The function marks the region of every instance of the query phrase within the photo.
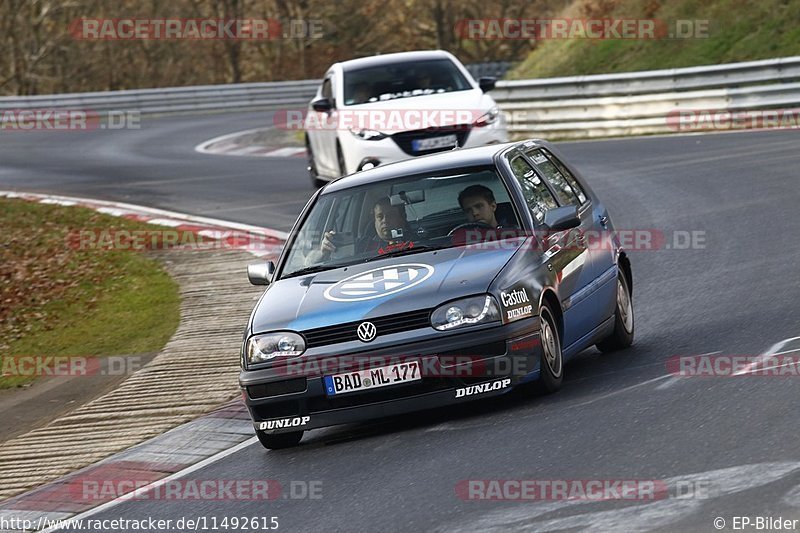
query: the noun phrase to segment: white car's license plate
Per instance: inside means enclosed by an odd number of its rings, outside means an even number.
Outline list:
[[[447,147],[454,147],[457,143],[457,136],[454,134],[442,136],[420,139],[416,139],[412,141],[412,149],[417,152]]]
[[[411,361],[370,369],[350,372],[327,376],[323,378],[327,395],[335,395],[383,387],[391,385],[421,380],[419,365],[417,361]]]

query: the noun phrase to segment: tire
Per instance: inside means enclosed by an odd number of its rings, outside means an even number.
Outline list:
[[[347,175],[346,166],[343,154],[340,146],[337,142],[337,158],[339,170],[340,177]]]
[[[326,181],[320,179],[317,170],[316,163],[312,149],[308,138],[306,138],[306,146],[308,166],[307,167],[308,171],[312,184],[315,188],[319,188],[326,184]]]
[[[303,431],[299,431],[287,433],[273,434],[268,434],[260,430],[256,430],[256,434],[261,444],[267,449],[282,449],[297,446],[303,437]]]
[[[541,341],[540,374],[536,387],[538,392],[548,394],[556,391],[561,387],[563,379],[563,357],[557,323],[553,313],[548,304],[544,304],[540,310],[541,329],[540,337]]]
[[[596,344],[596,346],[600,351],[605,353],[624,349],[632,345],[634,337],[634,316],[633,312],[631,292],[624,274],[621,269],[618,274],[617,284],[615,314],[614,317],[614,329],[611,335]]]

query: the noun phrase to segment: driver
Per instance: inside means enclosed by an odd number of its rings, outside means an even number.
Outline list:
[[[383,253],[391,250],[393,246],[402,246],[410,243],[410,247],[414,247],[411,241],[412,232],[406,217],[405,209],[403,205],[392,206],[389,197],[382,197],[374,205],[372,211],[374,219],[375,235],[363,237],[356,242],[356,253],[366,253],[370,252]],[[336,240],[334,231],[325,232],[319,251],[322,260],[327,260],[337,248],[334,242]]]
[[[390,197],[382,197],[374,204],[373,209],[375,235],[370,237],[360,239],[355,246],[358,253],[376,252],[380,254],[390,250],[392,246],[405,244],[411,241],[412,232],[407,220],[404,205],[391,205]]]
[[[371,97],[371,93],[370,88],[367,83],[363,82],[359,82],[355,87],[355,88],[351,104],[358,104],[367,103]]]
[[[496,218],[495,214],[497,206],[492,190],[485,186],[476,184],[468,187],[461,191],[458,196],[458,201],[461,208],[464,212],[469,222],[478,223],[482,223],[495,228],[502,227]]]

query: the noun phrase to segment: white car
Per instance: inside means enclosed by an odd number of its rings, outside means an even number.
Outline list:
[[[313,183],[318,187],[335,178],[387,163],[462,147],[471,147],[508,142],[505,122],[495,102],[487,92],[494,88],[495,79],[488,77],[475,81],[463,65],[451,53],[437,50],[396,53],[352,60],[333,64],[327,72],[309,108],[304,124],[309,173]]]

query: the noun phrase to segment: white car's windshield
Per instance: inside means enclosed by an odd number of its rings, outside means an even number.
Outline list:
[[[421,61],[396,63],[366,68],[346,70],[344,74],[344,105],[354,105],[378,102],[404,98],[472,89],[471,85],[450,59],[434,59]]]
[[[392,255],[406,254],[516,236],[520,225],[506,188],[493,166],[452,170],[448,172],[381,181],[321,195],[292,241],[282,277],[358,263]]]

